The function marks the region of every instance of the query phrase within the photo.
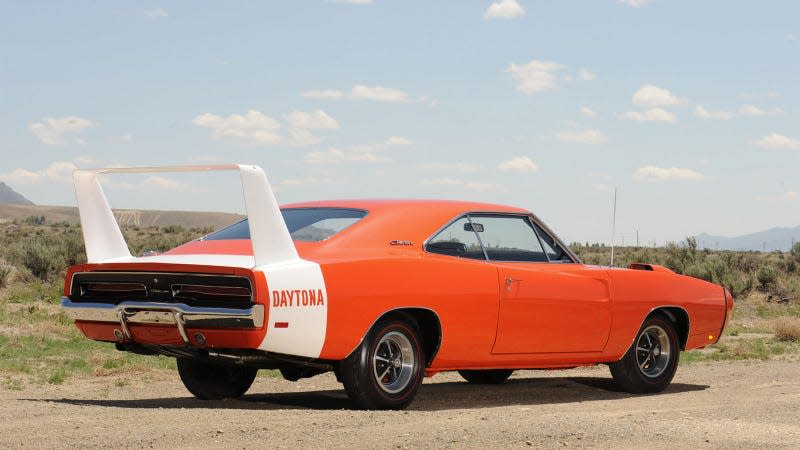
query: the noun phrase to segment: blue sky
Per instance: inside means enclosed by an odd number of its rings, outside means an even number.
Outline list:
[[[638,229],[642,243],[663,242],[702,232],[731,235],[800,224],[800,121],[800,3],[793,1],[730,1],[608,0],[431,2],[364,0],[356,2],[3,2],[0,27],[0,179],[38,204],[75,204],[69,177],[72,168],[117,165],[166,165],[223,162],[255,163],[265,168],[280,202],[333,198],[384,197],[453,198],[511,204],[532,209],[569,241],[609,241],[612,185],[618,188],[617,242],[631,243]],[[229,210],[242,207],[234,177],[175,176],[113,178],[106,187],[114,207]]]

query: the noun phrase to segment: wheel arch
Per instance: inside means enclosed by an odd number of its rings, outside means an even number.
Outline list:
[[[667,317],[673,324],[679,340],[679,346],[681,350],[685,350],[688,339],[690,328],[690,318],[688,313],[682,306],[663,306],[652,309],[642,322],[642,323],[654,315],[661,314]]]
[[[429,308],[421,307],[399,307],[384,312],[369,326],[356,347],[360,346],[367,334],[379,323],[385,320],[392,319],[402,320],[410,323],[415,326],[419,332],[426,361],[425,367],[429,367],[433,361],[441,345],[442,339],[442,330],[440,318],[436,312]]]

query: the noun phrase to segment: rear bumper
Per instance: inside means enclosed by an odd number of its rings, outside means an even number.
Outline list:
[[[193,307],[183,304],[124,301],[118,304],[72,302],[68,297],[62,297],[61,304],[66,314],[76,321],[119,323],[121,335],[117,339],[132,341],[134,340],[128,325],[132,324],[175,325],[184,343],[190,343],[186,328],[243,329],[256,329],[264,325],[265,309],[263,305],[258,304],[246,309],[213,308]]]

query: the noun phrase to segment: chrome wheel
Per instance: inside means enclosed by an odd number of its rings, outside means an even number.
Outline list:
[[[636,362],[641,373],[648,378],[655,378],[661,375],[670,364],[672,351],[669,337],[666,331],[660,325],[651,325],[643,330],[638,337],[636,344]]]
[[[415,357],[412,345],[408,338],[400,332],[393,331],[382,336],[372,356],[373,362],[373,373],[379,387],[384,391],[390,394],[395,394],[406,388],[413,377],[415,364]]]

